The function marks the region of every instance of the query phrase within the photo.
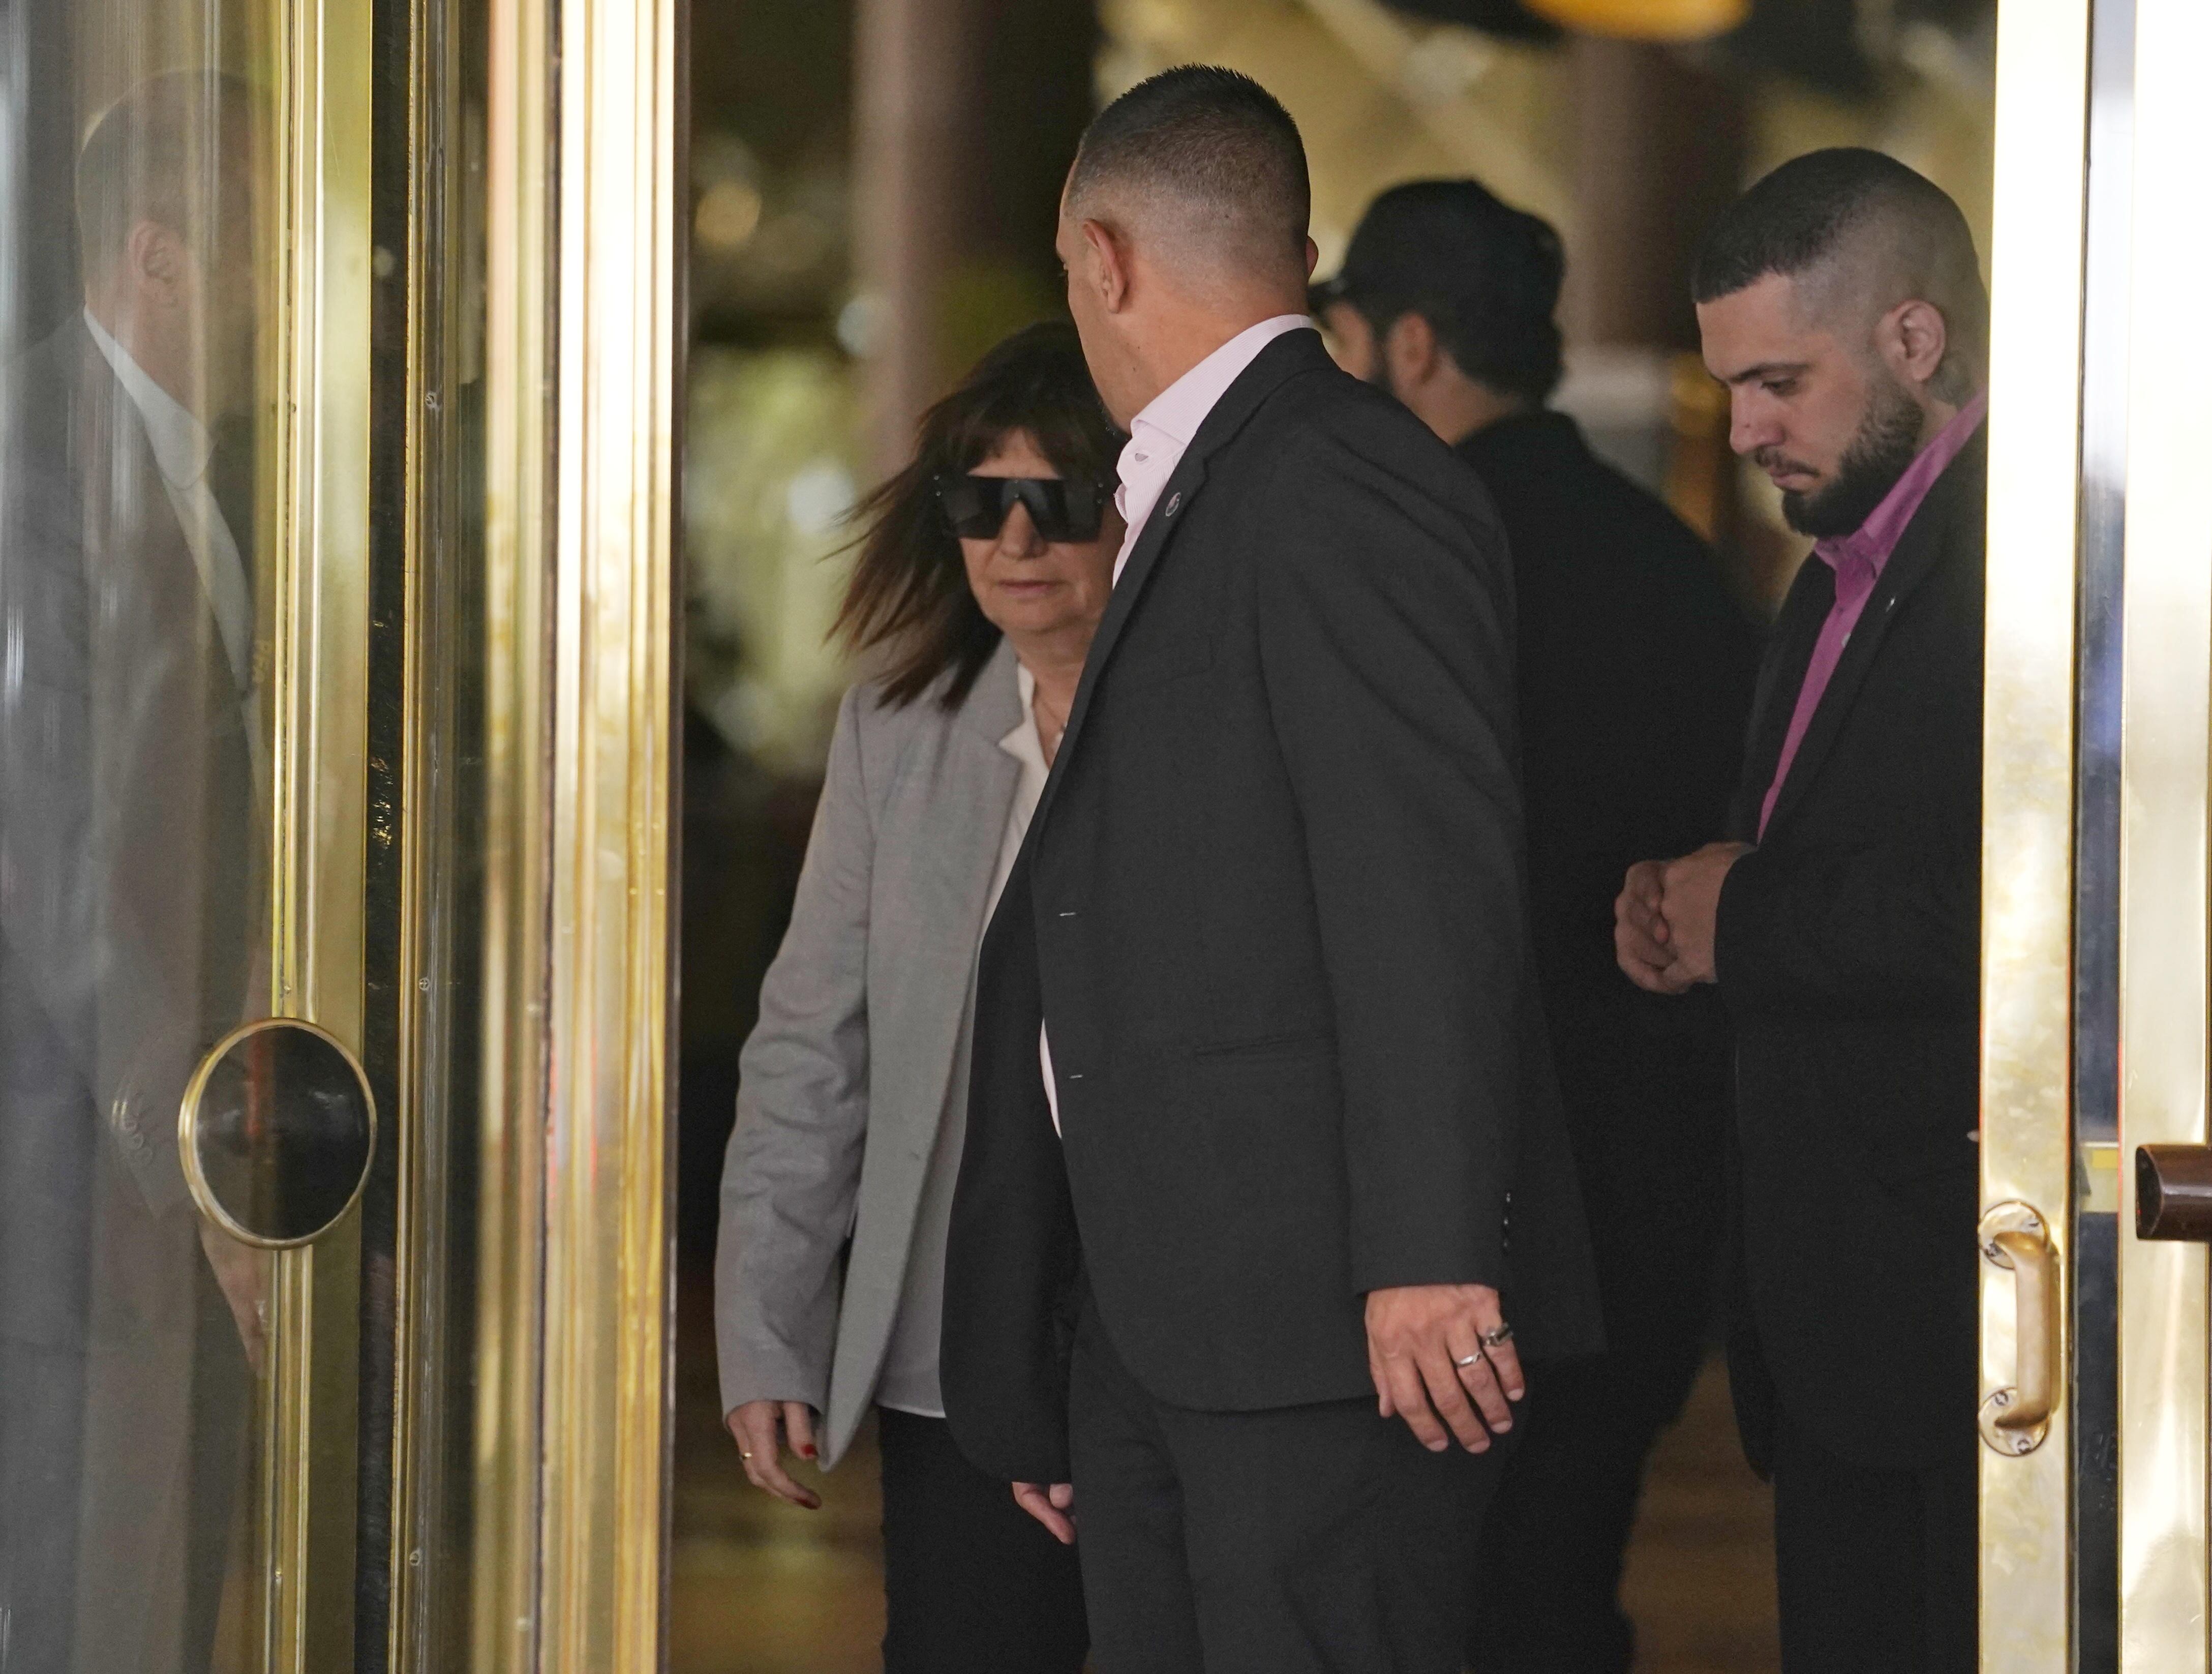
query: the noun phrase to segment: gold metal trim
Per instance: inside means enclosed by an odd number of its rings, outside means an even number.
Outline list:
[[[1993,213],[1983,867],[1982,1203],[2068,1204],[2073,1200],[2070,1078],[2075,647],[2089,0],[2003,0],[1999,11]],[[2071,1222],[2048,1227],[2060,1283],[2055,1365],[2061,1375],[2045,1442],[2022,1457],[1984,1449],[1981,1456],[1980,1665],[1990,1674],[2059,1674],[2070,1669],[2072,1433],[2069,1400]],[[1985,1399],[2009,1383],[2018,1349],[2014,1280],[1986,1262],[1981,1265],[1982,1390]]]
[[[2138,0],[2136,9],[2130,373],[2125,526],[2119,1132],[2124,1151],[2148,1143],[2203,1144],[2207,1139],[2208,1010],[2208,753],[2212,752],[2212,508],[2202,488],[2212,422],[2199,393],[2212,373],[2212,335],[2205,329],[2201,274],[2212,264],[2212,225],[2187,210],[2202,198],[2201,159],[2212,153],[2212,107],[2201,82],[2212,55],[2212,10],[2200,0]],[[2134,1171],[2120,1170],[2120,1666],[2124,1674],[2204,1674],[2212,1598],[2207,1565],[2208,1306],[2212,1306],[2205,1247],[2136,1239]]]
[[[354,1052],[329,1031],[302,1019],[268,1018],[249,1022],[230,1032],[204,1055],[187,1086],[179,1112],[179,1139],[180,1155],[189,1190],[199,1212],[235,1241],[259,1249],[278,1251],[300,1249],[323,1240],[353,1213],[367,1186],[369,1171],[366,1165],[343,1208],[322,1227],[306,1236],[288,1239],[272,1239],[252,1233],[231,1216],[214,1195],[204,1175],[195,1143],[200,1103],[213,1071],[234,1046],[258,1034],[279,1030],[295,1030],[313,1034],[335,1048],[360,1085],[368,1112],[370,1157],[374,1155],[378,1127],[377,1107],[367,1073]]]
[[[274,513],[263,563],[270,755],[270,1010],[277,1015],[312,1014],[346,1044],[361,1037],[366,779],[370,133],[373,33],[370,0],[270,0],[267,9],[276,95],[263,441],[264,488]],[[274,1254],[254,1555],[261,1581],[260,1666],[270,1674],[305,1674],[350,1659],[353,1619],[359,1241],[357,1220],[344,1222],[319,1245]]]
[[[489,0],[486,139],[485,843],[483,940],[482,1177],[478,1227],[477,1397],[471,1667],[479,1674],[523,1674],[539,1666],[539,1522],[541,1478],[545,1170],[547,896],[549,870],[550,708],[548,575],[551,564],[549,393],[556,376],[549,322],[554,303],[550,264],[552,119],[550,0]]]
[[[542,1669],[571,1674],[655,1669],[661,1652],[670,1349],[665,1198],[670,1002],[669,867],[674,753],[672,570],[674,388],[682,348],[676,256],[677,0],[570,0],[558,12],[558,387],[555,462],[554,721],[550,1018],[553,1066],[547,1110]]]

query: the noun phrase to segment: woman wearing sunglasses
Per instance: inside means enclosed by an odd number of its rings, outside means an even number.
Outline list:
[[[1088,1646],[1075,1559],[958,1452],[943,1418],[937,1361],[946,1229],[965,1125],[969,1017],[976,951],[1061,737],[1092,633],[1105,608],[1123,525],[1110,504],[1117,437],[1095,395],[1073,327],[1046,324],[1005,341],[922,420],[917,458],[862,505],[866,530],[837,625],[847,645],[884,671],[846,695],[788,933],[763,984],[758,1025],[747,1044],[723,1184],[716,1301],[723,1407],[753,1483],[801,1507],[820,1501],[786,1470],[785,1451],[834,1465],[872,1406],[878,1412],[885,1546],[887,1674],[988,1669],[1073,1674]]]

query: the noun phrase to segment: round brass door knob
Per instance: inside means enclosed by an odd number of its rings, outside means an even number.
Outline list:
[[[342,1220],[364,1189],[374,1150],[377,1114],[367,1077],[356,1058],[327,1031],[297,1019],[266,1019],[246,1025],[220,1041],[203,1060],[187,1087],[179,1112],[179,1150],[188,1184],[199,1210],[234,1239],[267,1249],[311,1244]]]

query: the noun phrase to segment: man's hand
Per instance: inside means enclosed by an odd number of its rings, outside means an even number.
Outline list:
[[[793,1453],[811,1460],[816,1457],[812,1409],[804,1403],[759,1400],[742,1404],[727,1414],[726,1421],[738,1446],[747,1477],[756,1486],[791,1504],[812,1511],[820,1507],[820,1497],[792,1478],[784,1467],[781,1455],[787,1445]]]
[[[1365,1307],[1370,1366],[1382,1417],[1401,1416],[1430,1451],[1443,1451],[1454,1435],[1469,1452],[1486,1452],[1492,1434],[1512,1428],[1511,1403],[1522,1397],[1526,1383],[1510,1340],[1486,1346],[1485,1333],[1494,1334],[1504,1325],[1498,1294],[1479,1285],[1432,1285],[1383,1288],[1368,1294]]]
[[[1691,982],[1677,975],[1674,933],[1664,911],[1664,882],[1667,862],[1649,860],[1632,867],[1615,904],[1616,959],[1621,971],[1640,988],[1653,993],[1672,995],[1686,991]]]
[[[1073,1515],[1073,1491],[1071,1484],[1064,1482],[1047,1485],[1018,1482],[1012,1486],[1015,1502],[1066,1546],[1075,1543],[1076,1531]]]
[[[1684,986],[1717,981],[1715,947],[1718,900],[1727,876],[1735,861],[1751,850],[1749,845],[1738,843],[1715,843],[1665,866],[1662,880],[1662,909],[1675,954],[1672,975]]]
[[[257,1374],[262,1369],[267,1331],[268,1292],[266,1252],[231,1238],[212,1222],[201,1216],[198,1227],[200,1241],[234,1318],[247,1361]]]

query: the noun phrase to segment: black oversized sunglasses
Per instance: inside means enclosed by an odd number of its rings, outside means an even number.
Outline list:
[[[967,539],[995,539],[1016,502],[1025,506],[1040,537],[1047,542],[1085,542],[1097,538],[1111,492],[1105,482],[1090,478],[1021,478],[947,473],[935,478],[937,497],[956,534]]]

